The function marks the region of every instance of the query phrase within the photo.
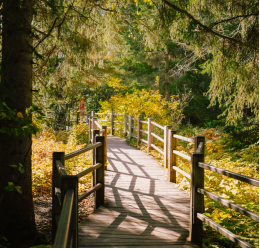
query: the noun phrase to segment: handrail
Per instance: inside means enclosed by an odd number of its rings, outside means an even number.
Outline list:
[[[178,139],[186,141],[192,143],[194,143],[194,139],[185,137],[183,136],[178,135],[174,134],[173,137]]]
[[[98,184],[94,186],[94,187],[90,189],[85,193],[79,196],[78,198],[78,202],[80,202],[91,194],[99,189],[103,186],[101,183],[98,183]]]
[[[210,170],[217,173],[228,176],[229,177],[239,180],[252,185],[259,187],[259,180],[257,180],[253,178],[249,177],[233,172],[223,169],[210,165],[205,163],[199,162],[198,166],[205,169]]]
[[[180,152],[175,150],[173,150],[173,153],[181,157],[190,161],[191,161],[191,157]]]
[[[164,127],[152,121],[151,123],[159,128],[164,130]]]
[[[141,139],[139,140],[147,144],[148,144],[148,141],[144,140],[145,139]]]
[[[156,150],[163,155],[164,155],[164,152],[156,146],[153,144],[150,145]]]
[[[204,189],[198,188],[197,191],[202,194],[205,195],[210,198],[216,201],[217,202],[221,203],[221,204],[230,208],[242,214],[247,216],[256,221],[259,221],[259,215],[244,208],[221,197]]]
[[[103,143],[99,142],[97,143],[87,147],[71,153],[66,155],[65,156],[65,160],[67,160],[74,157],[79,155],[90,150],[97,148],[103,145],[101,144]]]
[[[151,135],[160,141],[164,143],[164,139],[160,137],[156,134],[152,132],[151,131]]]
[[[148,122],[146,121],[140,121],[140,123],[148,124]]]
[[[252,245],[246,242],[239,238],[239,237],[228,230],[224,228],[209,218],[205,215],[201,213],[197,213],[197,218],[199,219],[212,228],[228,238],[232,241],[236,243],[238,245],[244,248],[254,248]]]
[[[148,134],[148,131],[142,130],[140,128],[140,132]]]
[[[111,120],[97,120],[100,122],[111,122]]]
[[[66,193],[64,199],[63,207],[61,213],[60,219],[56,235],[54,243],[54,248],[62,248],[66,247],[68,238],[70,222],[71,219],[72,207],[74,195],[74,189],[70,188],[69,187],[66,191]]]
[[[100,168],[102,165],[103,164],[100,163],[96,164],[85,170],[77,174],[78,179],[86,175],[87,174],[92,172],[96,169]]]
[[[191,178],[190,174],[187,173],[176,166],[172,166],[172,168],[184,176],[189,179],[191,179]]]

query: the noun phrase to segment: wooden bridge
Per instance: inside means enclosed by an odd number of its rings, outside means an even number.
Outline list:
[[[121,138],[113,136],[108,136],[108,160],[109,164],[105,176],[105,204],[97,209],[98,210],[79,224],[78,236],[78,247],[123,247],[158,247],[162,248],[167,247],[198,247],[194,244],[187,241],[189,234],[189,219],[190,205],[189,196],[184,192],[177,189],[173,183],[166,181],[164,168],[158,164],[156,160],[151,156],[126,144],[125,140]]]
[[[244,208],[209,191],[204,188],[204,169],[209,170],[259,187],[259,180],[255,179],[204,163],[205,137],[197,136],[189,138],[178,135],[168,126],[162,126],[154,122],[150,117],[146,122],[139,117],[135,118],[126,114],[107,114],[111,119],[97,120],[96,113],[92,112],[87,118],[89,132],[90,146],[66,155],[62,152],[53,152],[52,221],[54,247],[140,247],[177,247],[202,247],[203,231],[203,223],[205,223],[225,236],[241,247],[253,248],[250,244],[204,215],[204,195],[254,220],[259,222],[259,215]],[[65,169],[65,161],[92,149],[92,166],[76,175],[68,175]],[[147,151],[153,148],[164,156],[164,168],[158,165],[157,161],[151,156],[126,144],[125,139],[113,136],[115,130],[121,131],[130,138],[135,138],[138,143],[143,142],[147,144]],[[94,193],[96,211],[78,225],[78,203],[87,197]],[[179,190],[175,187],[176,179],[176,171],[190,179],[190,197],[184,192]],[[78,197],[78,179],[89,173],[92,174],[92,188]],[[177,138],[194,144],[194,152],[189,156],[176,150]],[[177,164],[176,156],[184,157],[190,164],[190,174],[180,169]],[[101,126],[100,122],[106,122],[110,121],[110,136],[107,135],[107,126]],[[159,146],[156,141],[163,142],[163,148]],[[119,116],[125,121],[114,119]],[[121,127],[115,127],[115,123],[121,125]],[[105,166],[107,160],[110,165]]]

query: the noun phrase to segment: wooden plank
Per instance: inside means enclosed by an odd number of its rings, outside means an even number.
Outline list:
[[[205,169],[210,170],[214,172],[216,172],[220,174],[225,175],[232,178],[239,180],[252,185],[259,187],[259,180],[239,174],[223,169],[216,167],[215,166],[204,163],[199,163],[199,165],[198,166]]]
[[[79,247],[150,247],[148,248],[157,247],[198,247],[193,243],[188,242],[189,230],[190,205],[189,196],[185,193],[175,188],[173,183],[165,181],[165,171],[153,157],[126,144],[124,139],[112,136],[108,136],[107,144],[108,150],[108,165],[105,174],[105,203],[92,214],[82,221],[79,225]]]

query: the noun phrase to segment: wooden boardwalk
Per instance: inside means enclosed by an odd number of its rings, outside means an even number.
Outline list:
[[[89,247],[93,248],[98,247],[139,247],[137,248],[153,247],[162,248],[199,247],[187,240],[189,233],[189,220],[190,204],[189,197],[186,193],[175,188],[174,183],[167,182],[165,178],[165,172],[162,166],[158,165],[157,161],[151,156],[126,144],[124,139],[113,136],[108,136],[108,169],[105,174],[105,205],[80,223],[79,228],[78,237],[79,247]]]

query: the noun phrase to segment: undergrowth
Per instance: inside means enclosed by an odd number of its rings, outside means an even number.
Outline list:
[[[35,198],[41,194],[51,194],[52,188],[52,152],[64,152],[67,154],[80,149],[88,145],[88,129],[84,123],[80,123],[79,125],[73,126],[71,132],[61,131],[63,130],[55,131],[51,129],[46,129],[42,131],[39,135],[33,137],[32,156],[32,186],[34,197]],[[91,166],[91,152],[87,152],[80,155],[70,159],[66,160],[65,167],[68,174],[76,174],[82,171]],[[81,194],[89,188],[91,187],[91,175],[89,174],[79,179],[79,183],[78,186],[79,190],[79,194]]]

